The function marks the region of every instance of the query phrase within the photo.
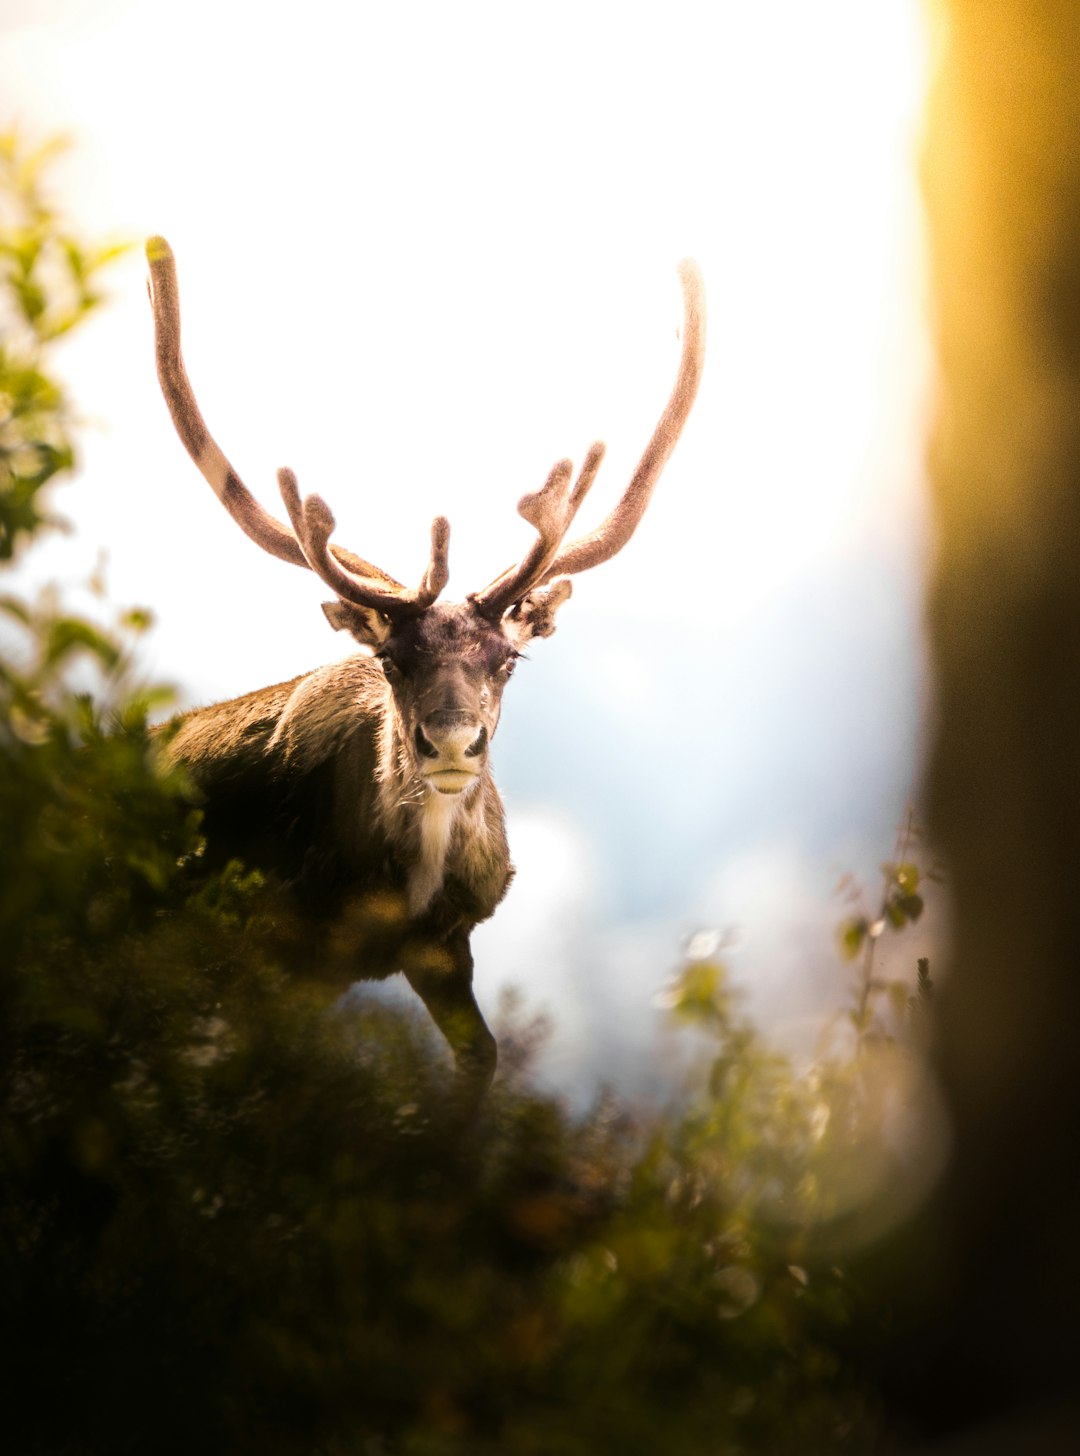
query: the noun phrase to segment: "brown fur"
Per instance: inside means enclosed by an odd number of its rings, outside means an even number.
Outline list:
[[[335,987],[404,971],[454,1048],[466,1091],[484,1090],[494,1069],[495,1047],[472,996],[468,938],[474,926],[494,913],[512,878],[502,802],[492,778],[485,745],[497,727],[502,686],[516,652],[501,631],[466,606],[440,606],[400,627],[388,641],[398,664],[393,685],[372,657],[358,655],[237,699],[193,711],[174,723],[168,752],[187,767],[203,801],[210,863],[218,864],[235,855],[270,874],[282,891],[281,918],[296,925],[314,975]],[[418,727],[426,743],[447,718],[466,721],[466,738],[483,734],[485,748],[475,755],[476,780],[455,797],[435,793],[421,775],[428,762],[416,745]]]
[[[177,276],[171,248],[160,236],[147,243],[159,379],[179,436],[202,473],[244,532],[272,555],[313,570],[337,596],[323,608],[329,621],[377,656],[355,658],[187,716],[176,725],[170,752],[187,766],[205,804],[205,824],[211,857],[238,856],[273,873],[301,922],[306,969],[340,983],[403,971],[454,1049],[463,1091],[471,1100],[483,1094],[495,1070],[495,1045],[472,996],[471,928],[493,913],[512,879],[503,810],[488,764],[488,747],[498,725],[501,695],[522,645],[553,632],[556,612],[571,594],[570,575],[609,559],[633,534],[695,399],[704,357],[704,290],[696,265],[683,263],[684,321],[682,353],[675,388],[623,497],[597,529],[566,545],[563,540],[599,468],[604,446],[592,445],[572,488],[570,461],[557,463],[543,488],[521,499],[519,511],[538,533],[524,559],[460,605],[437,602],[447,582],[448,521],[433,522],[429,563],[419,587],[410,592],[380,569],[330,542],[334,517],[320,496],[302,497],[291,470],[277,472],[291,529],[265,511],[244,486],[202,420],[182,362]]]

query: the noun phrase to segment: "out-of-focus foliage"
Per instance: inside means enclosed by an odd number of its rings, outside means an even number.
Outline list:
[[[932,992],[928,963],[920,962],[915,994],[908,977],[882,978],[876,974],[877,950],[886,931],[900,931],[922,918],[926,882],[940,882],[942,876],[936,865],[924,872],[915,856],[921,836],[910,810],[898,834],[893,859],[881,865],[883,880],[879,901],[873,914],[866,910],[862,889],[850,874],[844,876],[837,887],[853,911],[841,921],[837,931],[838,947],[844,959],[857,963],[858,971],[853,987],[852,1003],[848,1015],[857,1037],[888,1035],[888,1028],[926,1013]]]
[[[853,1354],[875,1340],[880,1323],[842,1259],[904,1166],[891,1130],[911,1101],[890,1069],[908,1055],[896,1040],[883,1064],[861,1024],[841,1052],[801,1069],[773,1052],[745,1020],[713,955],[691,953],[666,998],[676,1035],[698,1047],[685,1087],[666,1109],[631,1114],[606,1097],[584,1116],[530,1086],[527,1068],[537,1033],[508,1011],[499,1030],[502,1071],[480,1120],[463,1127],[447,1108],[445,1060],[421,1018],[374,1006],[337,1007],[295,971],[276,935],[273,890],[238,863],[215,875],[202,869],[199,821],[146,720],[155,695],[138,686],[130,664],[138,612],[103,632],[47,599],[35,606],[6,598],[11,649],[0,663],[0,1256],[4,1361],[3,1449],[18,1453],[322,1453],[326,1456],[515,1456],[872,1450],[878,1428],[873,1388]],[[55,413],[20,416],[28,439],[65,439],[61,398],[48,385]],[[39,353],[56,333],[48,309],[19,303]],[[893,878],[908,900],[917,890],[906,858]],[[17,522],[29,534],[41,519],[31,511]]]
[[[123,244],[89,247],[67,230],[51,206],[43,184],[43,171],[63,144],[54,141],[31,151],[15,132],[0,134],[0,561],[12,558],[21,540],[46,521],[39,494],[55,475],[72,467],[71,412],[63,389],[43,366],[43,354],[50,344],[76,326],[103,298],[97,287],[100,270],[123,250]]]

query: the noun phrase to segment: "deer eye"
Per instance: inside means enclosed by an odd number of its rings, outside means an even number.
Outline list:
[[[400,674],[400,670],[392,658],[384,652],[375,654],[375,659],[379,664],[388,680],[392,679]]]
[[[511,676],[516,666],[518,660],[521,654],[515,653],[504,661],[499,670],[506,679]]]

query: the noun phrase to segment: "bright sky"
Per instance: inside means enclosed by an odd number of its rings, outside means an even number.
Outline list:
[[[558,458],[603,437],[610,450],[590,503],[600,516],[628,477],[674,381],[680,312],[676,262],[688,253],[700,261],[709,294],[709,353],[699,403],[637,538],[618,560],[582,578],[535,680],[567,698],[560,721],[570,729],[591,707],[558,673],[565,637],[596,643],[587,685],[635,728],[634,752],[660,764],[670,757],[671,690],[656,645],[690,638],[702,683],[753,649],[762,620],[784,617],[752,672],[784,682],[807,657],[799,593],[862,571],[887,594],[917,560],[926,367],[915,156],[926,59],[916,0],[773,0],[769,3],[471,3],[243,4],[203,0],[168,7],[151,0],[5,0],[0,10],[0,124],[18,121],[31,136],[67,130],[77,145],[55,180],[66,205],[88,234],[166,235],[178,259],[188,371],[211,429],[249,486],[277,512],[274,470],[285,463],[333,505],[342,542],[411,582],[424,566],[429,518],[442,511],[452,522],[450,598],[482,585],[521,553],[531,535],[513,507]],[[68,347],[61,366],[88,421],[83,479],[59,501],[78,534],[37,554],[31,572],[79,578],[106,544],[112,597],[155,607],[154,665],[196,700],[230,695],[303,671],[342,650],[323,623],[319,582],[260,553],[225,516],[175,438],[157,389],[140,251],[111,275],[112,305]],[[723,748],[768,790],[777,777],[763,755],[804,731],[785,712]],[[917,636],[914,583],[880,609],[898,628],[906,682],[914,682]],[[706,865],[669,919],[729,911],[707,896],[720,867]],[[861,649],[850,678],[855,702],[874,690]],[[683,714],[694,721],[695,672],[680,680]],[[570,743],[557,744],[547,771],[554,782]],[[709,740],[679,747],[691,759],[714,752]],[[902,803],[908,782],[875,790]],[[914,749],[894,773],[909,780]]]

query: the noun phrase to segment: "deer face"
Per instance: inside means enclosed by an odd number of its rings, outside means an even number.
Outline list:
[[[496,621],[471,599],[461,604],[434,604],[422,612],[394,622],[368,608],[342,601],[324,604],[323,610],[333,627],[348,630],[359,643],[372,649],[388,683],[395,715],[398,741],[411,760],[411,768],[433,792],[455,796],[473,787],[486,766],[489,745],[498,725],[503,690],[526,643],[535,637],[552,635],[556,610],[571,594],[571,582],[562,580],[531,593]]]
[[[519,654],[498,626],[484,619],[468,603],[459,605],[437,604],[420,615],[397,624],[375,654],[390,688],[401,744],[412,760],[412,768],[431,791],[452,796],[466,792],[476,784],[487,763],[489,743],[498,725],[502,694]]]

